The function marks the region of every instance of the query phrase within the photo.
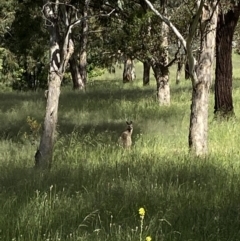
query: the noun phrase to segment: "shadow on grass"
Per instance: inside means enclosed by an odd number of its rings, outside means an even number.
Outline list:
[[[180,162],[172,161],[167,156],[160,159],[153,155],[136,159],[134,155],[130,153],[127,161],[120,162],[109,165],[109,163],[102,163],[98,165],[91,164],[86,160],[81,160],[77,167],[72,167],[67,163],[44,174],[35,170],[16,167],[4,167],[0,170],[4,175],[0,176],[1,197],[0,201],[2,206],[9,202],[8,209],[2,209],[1,215],[8,214],[8,221],[1,233],[2,237],[13,228],[7,225],[14,225],[18,224],[19,232],[27,238],[29,224],[32,228],[31,232],[38,233],[40,227],[42,234],[49,231],[53,233],[58,232],[60,226],[62,235],[66,235],[71,231],[78,230],[79,224],[86,216],[94,210],[99,210],[101,224],[96,224],[96,220],[88,224],[89,235],[99,225],[106,238],[109,234],[110,215],[113,215],[115,225],[121,225],[124,233],[139,225],[139,218],[137,214],[139,207],[144,207],[147,212],[145,219],[145,225],[149,224],[148,232],[152,234],[155,240],[159,240],[163,232],[166,237],[173,235],[175,231],[181,233],[180,237],[173,240],[212,240],[213,235],[222,239],[237,240],[239,233],[239,222],[240,218],[239,205],[240,192],[239,187],[240,182],[237,176],[229,175],[227,171],[203,160],[201,164],[193,164],[200,161],[188,159],[179,166]],[[35,207],[36,215],[36,223],[29,223],[31,216],[22,218],[19,214],[32,215],[32,211],[24,212],[30,206]],[[171,226],[160,223],[164,218]],[[45,227],[44,222],[48,222],[49,226]]]
[[[7,93],[3,92],[5,93],[0,93],[0,110],[3,112],[10,111],[8,110],[14,109],[18,110],[19,107],[23,105],[21,104],[26,101],[30,101],[35,102],[35,101],[44,100],[44,96],[42,92],[15,92]]]

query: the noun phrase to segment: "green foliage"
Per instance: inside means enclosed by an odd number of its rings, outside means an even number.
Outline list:
[[[113,79],[109,81],[94,81],[89,85],[87,93],[75,93],[66,88],[62,88],[59,113],[58,136],[54,152],[54,159],[51,171],[39,172],[33,168],[37,143],[22,140],[24,132],[37,139],[39,129],[45,108],[43,93],[0,93],[0,117],[2,121],[0,128],[0,204],[0,238],[6,241],[27,241],[65,240],[72,241],[80,240],[99,241],[103,240],[118,241],[123,240],[136,241],[151,236],[153,240],[228,240],[235,241],[239,240],[239,224],[240,214],[238,209],[240,196],[239,133],[239,119],[233,119],[226,122],[216,122],[213,118],[213,97],[211,92],[209,128],[209,155],[202,159],[192,157],[188,152],[187,136],[189,124],[189,108],[191,96],[191,82],[184,81],[181,86],[171,85],[172,101],[171,107],[159,107],[155,100],[155,85],[142,88],[142,81],[138,80],[131,85],[123,85],[118,81]],[[126,118],[134,121],[133,140],[133,148],[129,151],[125,151],[117,146],[117,139],[125,127]],[[236,77],[233,89],[236,115],[240,116],[240,82]],[[234,54],[234,76],[239,76],[239,56]],[[175,76],[175,68],[172,68],[170,76]]]

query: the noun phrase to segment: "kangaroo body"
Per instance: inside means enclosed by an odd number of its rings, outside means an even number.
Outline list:
[[[127,129],[123,132],[122,133],[120,137],[119,138],[119,144],[124,148],[130,148],[132,145],[132,139],[131,137],[133,132],[133,128],[132,121],[128,122],[126,122],[127,124]]]

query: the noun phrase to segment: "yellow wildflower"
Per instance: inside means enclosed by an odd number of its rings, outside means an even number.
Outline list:
[[[141,216],[145,216],[145,209],[144,208],[140,208],[139,211],[139,215]]]
[[[146,239],[146,241],[151,241],[153,239],[149,236],[147,236]]]

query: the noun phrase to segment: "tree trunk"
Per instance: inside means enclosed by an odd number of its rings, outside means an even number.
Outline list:
[[[170,105],[170,95],[169,76],[168,55],[168,26],[163,21],[162,24],[162,32],[161,34],[163,39],[162,46],[163,50],[161,54],[157,60],[152,59],[151,64],[154,74],[156,80],[157,88],[157,98],[160,105]],[[164,11],[165,15],[166,13],[166,8]]]
[[[53,151],[55,134],[57,121],[58,119],[58,108],[60,92],[60,88],[62,80],[60,76],[57,73],[53,72],[50,75],[50,79],[48,91],[48,96],[47,101],[46,112],[44,120],[43,131],[41,138],[39,147],[35,155],[35,165],[44,169],[48,168],[51,166]]]
[[[88,21],[87,16],[88,18],[88,12],[90,0],[85,0],[83,11],[83,15],[84,19],[82,21],[82,32],[80,40],[80,58],[79,62],[80,70],[80,74],[82,79],[82,83],[84,84],[83,88],[85,89],[86,88],[87,78],[87,52],[88,34],[88,29],[89,29],[88,25]]]
[[[132,59],[128,57],[124,62],[123,80],[123,83],[125,83],[133,81],[135,78],[135,71],[134,64]]]
[[[152,66],[155,70],[154,69],[154,74],[156,79],[157,85],[157,97],[160,105],[170,105],[170,96],[169,75],[169,69],[168,64],[169,60],[168,45],[169,47],[168,38],[169,30],[168,25],[164,22],[162,22],[162,30],[161,35],[163,39],[161,46],[162,46],[163,50],[163,51],[160,58],[160,63],[162,64],[157,63],[152,65]],[[167,13],[166,2],[164,1],[161,2],[161,6],[163,9],[163,14],[167,17]]]
[[[46,111],[44,120],[43,131],[41,138],[39,147],[35,155],[35,166],[44,168],[50,167],[52,159],[54,142],[54,138],[56,127],[58,115],[58,107],[60,92],[60,88],[62,79],[62,75],[59,73],[60,65],[60,39],[59,35],[58,22],[54,21],[56,22],[49,27],[50,39],[50,67],[48,79],[49,79],[48,88],[48,94],[46,107]]]
[[[55,132],[58,118],[58,110],[60,91],[61,84],[64,72],[71,56],[74,50],[74,46],[72,41],[70,37],[71,31],[67,17],[65,20],[65,24],[67,28],[65,35],[65,39],[61,39],[59,29],[59,19],[56,17],[58,13],[58,9],[59,5],[57,4],[53,6],[50,1],[44,0],[44,11],[45,18],[52,23],[48,25],[48,29],[50,37],[50,61],[49,72],[48,81],[49,79],[48,88],[46,111],[44,121],[42,134],[39,147],[35,155],[35,166],[45,169],[50,167],[52,162]],[[61,6],[65,12],[66,10],[65,6],[61,5]]]
[[[177,66],[176,79],[176,83],[177,85],[180,84],[180,77],[184,64],[184,55],[180,55],[177,60]]]
[[[207,145],[208,123],[208,113],[209,91],[210,86],[212,78],[212,68],[214,56],[215,44],[215,40],[217,21],[217,9],[215,9],[216,4],[218,0],[215,0],[210,3],[204,5],[203,8],[201,22],[202,27],[205,23],[205,28],[201,30],[202,36],[202,40],[201,51],[197,65],[196,75],[191,73],[192,87],[193,88],[192,95],[192,99],[190,119],[189,138],[189,146],[191,151],[198,156],[201,156],[207,154]],[[193,67],[191,71],[194,71]],[[191,57],[187,58],[190,59]]]
[[[234,111],[232,93],[232,44],[234,31],[239,18],[240,12],[240,3],[236,6],[225,14],[221,12],[218,17],[217,31],[216,36],[216,58],[215,81],[215,101],[214,112],[216,116],[225,117],[234,116]]]
[[[152,64],[152,67],[156,81],[157,87],[157,99],[160,105],[170,105],[170,94],[169,79],[168,81],[169,75],[169,71],[168,67],[159,63],[154,63],[156,64]]]
[[[149,61],[144,61],[143,64],[143,86],[149,85],[150,83],[150,71],[151,65]]]
[[[85,87],[85,83],[84,83],[80,73],[80,71],[77,59],[75,55],[73,55],[69,61],[70,66],[70,70],[72,78],[73,84],[73,89],[76,90],[83,90]]]

